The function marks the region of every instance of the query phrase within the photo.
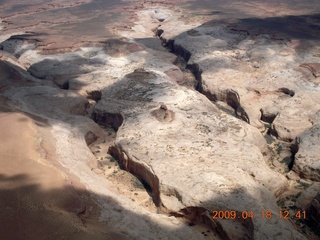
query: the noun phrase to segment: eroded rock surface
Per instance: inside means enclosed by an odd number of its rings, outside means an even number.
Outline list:
[[[316,97],[318,93],[318,85],[308,79],[304,79],[299,71],[299,66],[316,66],[311,64],[302,65],[307,60],[318,62],[319,58],[313,55],[317,48],[315,43],[305,47],[304,51],[299,51],[297,44],[302,40],[288,39],[285,35],[277,38],[272,35],[256,33],[254,28],[241,28],[242,23],[226,24],[209,23],[174,37],[173,49],[177,54],[182,55],[177,49],[178,46],[191,54],[191,58],[187,60],[190,65],[197,64],[201,70],[201,81],[199,89],[213,101],[223,101],[228,103],[242,119],[257,127],[262,128],[261,117],[261,111],[276,116],[272,123],[272,132],[280,139],[289,141],[293,140],[296,136],[313,125],[308,119],[319,110],[319,103]],[[198,46],[206,46],[201,48]]]
[[[320,136],[320,125],[316,125],[307,131],[300,135],[298,137],[296,141],[299,148],[298,152],[296,153],[293,168],[294,171],[298,173],[301,177],[310,179],[316,181],[320,182],[320,163],[319,154],[320,148],[319,150]]]
[[[265,163],[261,152],[265,150],[266,144],[259,131],[242,121],[222,113],[202,96],[191,90],[180,88],[159,76],[152,79],[145,79],[144,85],[153,85],[152,91],[145,93],[141,81],[132,93],[128,87],[126,91],[128,99],[124,100],[117,98],[116,92],[108,98],[101,100],[96,106],[99,112],[103,110],[113,112],[121,108],[125,121],[118,131],[115,145],[110,152],[116,157],[125,168],[148,183],[152,189],[156,203],[165,207],[167,211],[176,212],[189,207],[202,207],[209,213],[214,210],[233,209],[240,212],[244,209],[250,209],[258,214],[264,208],[277,209],[273,195],[278,195],[285,186],[285,180],[282,176],[271,171]],[[270,222],[270,228],[264,219],[253,220],[255,231],[247,229],[255,237],[267,237],[272,227],[277,235],[277,232],[274,227],[275,222]],[[175,116],[169,121],[160,121],[152,114],[164,105],[168,108],[160,111],[171,111]],[[279,225],[279,230],[291,239],[290,226]],[[231,240],[235,238],[230,221],[224,229]],[[150,103],[143,101],[146,94],[150,99]],[[130,86],[130,78],[123,85]],[[130,96],[134,97],[134,101],[130,101]],[[139,94],[141,99],[137,101]],[[194,141],[195,137],[199,140]],[[140,129],[137,133],[136,129]]]
[[[76,239],[311,239],[311,235],[303,234],[294,222],[280,219],[279,210],[285,196],[298,198],[297,203],[290,199],[284,203],[291,211],[301,209],[308,211],[307,225],[318,226],[319,202],[316,183],[310,188],[292,190],[293,174],[297,181],[302,178],[319,182],[318,150],[319,134],[319,53],[318,42],[319,26],[318,15],[297,17],[271,18],[264,3],[259,1],[237,4],[229,2],[229,13],[224,13],[226,5],[218,1],[216,6],[222,11],[209,12],[194,6],[194,2],[178,1],[174,4],[166,1],[149,2],[132,1],[103,3],[99,1],[55,3],[30,6],[19,12],[19,6],[0,9],[3,27],[0,48],[0,96],[1,124],[12,123],[0,136],[4,143],[0,149],[0,162],[5,166],[1,172],[1,187],[6,197],[2,203],[10,228],[4,229],[6,240],[16,231],[18,238],[26,235],[33,239],[55,239],[65,236]],[[273,154],[284,161],[287,178],[269,167],[268,156],[274,147]],[[50,216],[54,220],[42,219],[45,227],[37,234],[30,230],[37,215]],[[213,218],[215,211],[235,211],[237,215],[234,219]],[[59,228],[61,219],[63,224],[71,222],[72,228],[60,228],[56,235],[45,237],[46,229]],[[305,3],[304,7],[290,8],[290,14],[305,14],[312,3]],[[285,26],[299,20],[305,20],[298,29]],[[20,150],[13,151],[17,130],[23,137],[16,143]],[[228,19],[236,9],[243,19]],[[253,5],[262,11],[258,13],[248,12],[248,7]],[[16,228],[11,228],[14,219],[23,215]],[[263,214],[269,209],[273,215],[268,221]],[[64,17],[67,10],[73,13],[58,21],[57,16]],[[27,153],[22,152],[23,142],[27,142]],[[49,201],[57,195],[62,195],[61,200]],[[276,14],[282,15],[284,10],[285,3]],[[271,144],[270,139],[287,141]],[[21,188],[24,179],[28,179],[26,188]],[[18,177],[23,174],[29,174],[32,178]],[[270,27],[279,22],[278,30]],[[11,200],[15,207],[6,207]],[[247,17],[265,17],[259,20]],[[32,198],[38,198],[33,205]]]

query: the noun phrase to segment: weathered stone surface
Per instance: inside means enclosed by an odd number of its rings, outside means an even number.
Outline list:
[[[299,149],[295,156],[294,164],[293,166],[293,170],[298,173],[302,177],[307,178],[316,181],[320,182],[320,151],[319,147],[320,139],[320,125],[314,125],[314,126],[302,134],[297,137],[296,143]]]
[[[314,76],[316,78],[320,77],[320,63],[306,63],[302,64],[299,66],[307,68]]]
[[[37,199],[36,204],[20,200],[20,194],[6,195],[4,203],[6,217],[15,221],[22,209],[27,213],[38,207],[45,216],[66,215],[62,223],[71,222],[74,228],[63,229],[51,238],[58,239],[64,234],[73,239],[279,239],[305,239],[291,222],[280,219],[277,201],[287,189],[288,181],[284,176],[270,169],[266,161],[270,148],[259,130],[267,126],[270,133],[282,140],[290,141],[298,137],[299,152],[290,149],[284,144],[278,146],[278,157],[289,159],[296,153],[293,169],[301,176],[318,181],[317,149],[320,106],[318,80],[319,50],[317,46],[318,24],[317,16],[283,17],[282,14],[311,14],[305,9],[312,4],[308,0],[295,9],[257,1],[236,4],[229,0],[216,2],[214,11],[208,1],[187,2],[183,1],[169,2],[160,0],[156,2],[136,1],[74,2],[45,4],[26,7],[24,12],[18,14],[6,5],[0,9],[2,15],[1,39],[6,40],[0,44],[0,77],[0,104],[2,126],[12,121],[12,125],[0,133],[0,162],[5,162],[4,171],[32,174],[37,180],[29,182],[47,188],[57,179],[62,190],[46,192],[32,187],[30,196]],[[308,191],[299,199],[313,218],[319,217],[319,197]],[[44,229],[38,236],[30,231],[33,221],[38,224],[37,214],[25,214],[25,228],[31,239],[43,239]],[[238,214],[235,219],[212,219],[214,210],[234,210]],[[18,132],[23,136],[16,156],[11,144]],[[59,216],[51,222],[46,216],[43,225],[59,228]],[[18,210],[10,217],[11,208],[6,208],[11,196]],[[3,189],[16,178],[0,176]],[[149,198],[139,198],[134,183],[140,187]],[[261,211],[271,210],[274,216],[268,220],[262,217]],[[118,168],[114,158],[118,161],[122,168],[138,177],[141,182]],[[26,139],[29,151],[23,155],[23,143]],[[16,113],[12,114],[7,111],[24,111],[28,117]],[[198,3],[210,5],[207,9],[199,9]],[[291,162],[287,163],[286,170],[291,177]],[[178,2],[193,11],[174,6]],[[126,188],[124,178],[134,180]],[[234,12],[239,12],[244,19],[237,20]],[[295,203],[288,199],[286,207],[292,207]],[[61,194],[64,200],[50,200]],[[242,218],[247,212],[256,218]],[[63,188],[65,180],[73,187]],[[42,202],[41,196],[45,196],[48,204]],[[7,161],[7,151],[13,160]],[[228,113],[232,108],[236,117]],[[287,21],[297,24],[286,26]],[[230,11],[224,14],[227,4]],[[23,183],[19,177],[16,185]]]
[[[193,29],[197,34],[186,32],[172,38],[174,42],[171,46],[174,52],[184,57],[187,52],[189,57],[185,58],[190,65],[196,64],[200,67],[201,79],[200,91],[213,100],[227,102],[246,121],[261,129],[263,125],[260,120],[261,116],[260,110],[268,111],[272,108],[273,114],[277,116],[272,123],[272,131],[278,138],[288,141],[293,140],[296,136],[312,126],[308,119],[320,109],[319,100],[313,97],[318,92],[318,88],[311,83],[301,78],[301,74],[295,70],[303,61],[310,60],[319,61],[314,55],[315,44],[307,47],[305,51],[297,52],[296,48],[290,41],[285,39],[274,40],[272,35],[264,34],[256,34],[249,28],[240,31],[241,21],[238,25],[226,24],[208,23]],[[315,71],[317,63],[301,65],[310,67]],[[236,102],[231,95],[230,92],[234,92],[237,96]],[[166,32],[166,27],[161,28]]]
[[[86,102],[83,97],[74,93],[49,86],[41,86],[34,82],[34,85],[25,87],[21,86],[12,87],[4,92],[3,95],[10,99],[9,107],[27,112],[42,119],[46,119],[51,130],[52,137],[55,139],[53,152],[58,162],[63,168],[68,169],[66,173],[59,173],[65,175],[70,174],[79,178],[81,182],[88,188],[101,209],[98,213],[99,219],[105,223],[113,221],[112,228],[118,228],[115,232],[109,228],[107,224],[104,230],[99,230],[104,238],[117,239],[138,238],[141,236],[147,236],[147,239],[161,239],[171,235],[173,239],[184,239],[188,237],[192,239],[202,239],[201,233],[196,232],[173,217],[169,217],[148,212],[138,206],[133,206],[130,200],[118,196],[113,193],[114,186],[106,179],[94,173],[89,166],[89,162],[94,158],[87,145],[95,136],[101,138],[104,134],[100,127],[91,120],[83,116],[76,116],[71,114],[83,115],[82,110],[80,112],[76,109],[82,109]],[[83,208],[83,204],[76,202],[78,196],[76,195],[73,200],[65,203],[64,207],[70,212],[74,212],[77,214],[85,214],[84,219],[86,219],[86,214],[91,216],[90,209]],[[40,123],[34,126],[44,127],[46,125]],[[96,240],[100,238],[96,234]]]
[[[191,206],[204,208],[209,213],[215,209],[235,209],[240,213],[244,210],[252,211],[258,214],[264,208],[272,209],[277,212],[274,196],[284,190],[286,183],[282,176],[271,171],[265,163],[262,154],[266,149],[266,143],[259,131],[242,121],[221,112],[205,98],[192,90],[188,90],[171,82],[162,71],[174,66],[166,63],[167,59],[175,59],[170,55],[157,61],[156,69],[153,60],[156,52],[151,50],[142,52],[148,61],[136,62],[137,57],[121,65],[118,58],[109,57],[108,66],[101,65],[90,69],[93,76],[96,72],[100,76],[110,76],[101,80],[89,83],[88,75],[80,75],[78,79],[85,83],[81,92],[99,88],[101,92],[101,98],[94,108],[94,118],[104,125],[119,128],[113,154],[119,158],[125,168],[148,183],[152,187],[155,202],[169,211],[180,211]],[[63,114],[59,116],[59,110],[45,110],[49,107],[41,106],[43,101],[39,101],[40,93],[31,101],[22,96],[24,91],[16,89],[5,92],[7,96],[22,100],[35,109],[42,109],[43,115],[58,116],[60,120],[66,118]],[[262,219],[253,220],[255,231],[250,228],[244,231],[243,235],[268,236],[271,228],[266,227]],[[47,71],[51,64],[46,64],[45,57],[40,55],[32,57],[27,51],[24,55],[24,60],[38,60],[44,64],[39,66],[38,72]],[[231,230],[236,222],[217,221],[225,231],[230,232],[228,236],[231,238],[236,233]],[[35,87],[27,92],[31,93],[43,90],[43,95],[49,94],[54,96],[53,92],[47,87]],[[59,65],[60,72],[66,72],[73,63],[71,58],[68,63]],[[290,226],[280,225],[279,230],[291,238],[289,232]],[[128,66],[132,67],[130,61],[136,61],[135,67],[143,67],[130,72]],[[62,100],[69,99],[79,100],[71,95],[62,95]],[[120,74],[120,65],[122,72],[122,78],[120,82],[115,80],[114,76]],[[84,49],[88,54],[97,49]],[[77,56],[79,53],[70,53],[65,56]],[[60,90],[54,90],[63,93],[68,91]],[[18,90],[19,94],[15,96],[14,92]],[[122,158],[123,152],[128,157]],[[61,53],[56,58],[62,58]],[[110,116],[122,116],[117,118]],[[55,58],[52,54],[51,59]]]
[[[305,210],[307,210],[310,206],[310,205],[315,197],[316,197],[320,190],[320,183],[314,183],[313,185],[307,188],[307,190],[302,193],[299,197],[297,201],[297,206],[302,209]]]
[[[216,209],[234,209],[241,213],[244,209],[249,209],[259,214],[262,208],[275,209],[273,194],[277,194],[285,184],[283,177],[270,171],[266,165],[261,154],[265,149],[266,143],[259,132],[242,121],[222,113],[208,101],[196,92],[179,87],[156,75],[154,79],[140,79],[139,87],[135,88],[134,94],[127,88],[125,101],[116,96],[117,92],[114,88],[114,95],[107,94],[110,98],[102,99],[96,106],[97,112],[115,112],[119,108],[124,116],[124,122],[117,132],[116,146],[112,148],[111,153],[118,158],[124,168],[141,178],[149,184],[153,191],[155,202],[171,211],[178,211],[190,207],[201,207],[210,212]],[[270,229],[262,218],[253,220],[255,228],[253,235],[257,237],[266,237],[274,224],[270,222]],[[159,109],[160,104],[165,104],[168,110],[172,111],[175,117],[169,121],[158,121],[150,116]],[[285,233],[291,227],[280,224],[279,231],[283,231],[289,238],[293,237],[289,232]],[[124,86],[131,86],[133,80],[129,78],[123,81]],[[142,84],[154,86],[150,92],[146,92]],[[145,94],[150,98],[150,102],[142,101]],[[122,158],[123,152],[129,158]],[[228,236],[233,236],[231,228]],[[134,101],[130,101],[130,96],[134,97]],[[136,96],[141,96],[139,102]]]

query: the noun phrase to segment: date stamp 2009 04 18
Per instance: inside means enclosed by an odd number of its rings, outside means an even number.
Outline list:
[[[284,220],[293,219],[306,219],[306,211],[302,211],[298,210],[295,214],[290,213],[290,211],[286,210],[280,210],[278,214],[274,214],[271,210],[262,210],[260,213],[256,214],[252,211],[243,210],[242,212],[237,211],[233,210],[213,210],[212,213],[212,218],[215,219],[246,219],[263,218],[269,220],[273,218],[275,216],[281,219],[286,219]]]

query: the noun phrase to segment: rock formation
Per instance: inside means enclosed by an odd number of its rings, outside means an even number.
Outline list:
[[[90,1],[46,4],[37,7],[27,5],[22,12],[16,4],[0,10],[3,26],[0,47],[0,126],[0,138],[4,143],[0,149],[0,190],[4,197],[0,204],[5,209],[1,222],[5,239],[61,239],[66,236],[72,239],[311,239],[320,235],[315,229],[319,226],[319,113],[319,56],[318,37],[320,24],[318,15],[296,17],[284,16],[270,17],[267,12],[261,10],[262,17],[250,12],[246,4],[239,6],[230,4],[229,11],[239,11],[239,15],[231,19],[222,3],[218,0],[217,7],[222,11],[208,12],[212,7],[205,9],[190,9],[184,0],[174,4],[167,1],[127,1],[122,3]],[[298,19],[304,21],[298,30],[290,27]],[[313,2],[309,1],[300,11],[313,10]],[[305,211],[306,217],[298,218],[295,213]],[[264,10],[263,2],[258,1],[255,6]],[[289,12],[298,14],[298,10],[287,6]],[[290,219],[283,218],[283,211],[290,213]],[[110,21],[112,16],[123,21]],[[45,227],[34,230],[38,223]],[[66,9],[74,13],[66,16]],[[234,213],[234,217],[226,217],[230,212]],[[278,29],[269,28],[278,23]]]

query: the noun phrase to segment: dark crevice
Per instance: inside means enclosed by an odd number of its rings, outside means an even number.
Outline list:
[[[96,103],[100,101],[102,97],[102,94],[100,90],[94,90],[90,92],[87,92],[88,95],[87,98],[90,99],[94,100]]]
[[[250,124],[250,120],[249,117],[242,106],[239,106],[235,111],[237,117],[242,120],[248,123],[249,124]]]
[[[141,183],[150,196],[153,200],[154,204],[158,207],[161,205],[160,196],[160,192],[159,181],[156,175],[152,173],[152,170],[144,164],[133,161],[125,152],[122,147],[114,144],[109,147],[108,152],[118,163],[120,168],[125,171],[130,173],[136,177]],[[99,114],[95,111],[93,114],[93,120],[102,127],[111,127],[117,132],[120,126],[123,124],[124,120],[123,116],[119,113],[107,113]],[[85,136],[86,141],[88,145],[96,140],[97,138],[92,132],[88,132]]]
[[[188,64],[189,59],[190,61],[191,54],[190,52],[181,46],[180,45],[176,45],[174,40],[171,39],[167,40],[159,36],[163,46],[169,50],[171,52],[177,56],[182,58],[181,60],[182,62],[183,60],[185,69],[189,70],[197,81],[195,88],[197,91],[201,92],[202,87],[201,80],[201,75],[203,71],[202,70],[197,63]],[[161,32],[162,30],[161,34],[162,36],[163,30],[162,29]]]
[[[122,124],[124,120],[122,115],[119,113],[105,113],[101,114],[94,111],[92,115],[93,120],[97,123],[104,126],[113,128],[116,132]]]
[[[158,29],[155,31],[155,35],[158,37],[161,37],[162,33],[163,35],[164,30],[160,29]]]
[[[279,88],[278,91],[283,93],[292,97],[296,94],[295,93],[294,91],[287,88]]]
[[[240,99],[239,94],[235,91],[231,89],[228,89],[226,93],[226,98],[225,100],[228,105],[232,107],[235,111],[236,116],[243,120],[244,121],[250,124],[250,120],[247,114],[244,109],[241,105],[240,103]]]
[[[135,176],[141,183],[152,199],[154,203],[157,207],[161,206],[160,193],[159,180],[150,167],[143,163],[134,161],[123,149],[120,145],[113,144],[108,148],[108,152],[118,163],[120,168],[125,171]],[[111,127],[116,133],[124,121],[124,117],[119,113],[104,112],[100,112],[94,108],[92,115],[93,120],[102,127]],[[96,90],[88,93],[88,94],[93,100],[98,101],[100,100],[102,96],[101,91]],[[92,133],[86,133],[86,142],[94,141],[95,137]],[[138,74],[138,78],[142,74],[147,73],[144,71],[135,71],[134,76]],[[160,106],[161,110],[165,109],[167,111],[166,106]]]
[[[163,39],[165,38],[160,38],[162,41],[163,46],[167,48],[173,53],[176,55],[180,56],[184,59],[186,63],[190,60],[191,56],[191,53],[186,49],[180,45],[176,44],[175,45],[175,40],[169,39],[170,40]],[[163,33],[162,31],[161,35]]]
[[[273,124],[271,124],[271,126],[268,130],[267,134],[274,136],[276,139],[279,139],[279,137],[278,133],[275,128]]]
[[[183,69],[184,68],[191,73],[196,81],[195,85],[194,86],[195,90],[205,95],[207,95],[203,93],[202,84],[202,79],[201,75],[203,71],[197,63],[188,63],[191,57],[191,53],[186,49],[179,45],[176,45],[174,40],[171,39],[167,40],[163,38],[160,37],[163,46],[168,49],[168,51],[172,52],[174,54],[179,57],[179,58],[183,63]],[[181,68],[182,68],[181,66],[177,66]]]
[[[149,193],[152,198],[155,205],[155,206],[159,207],[161,205],[160,194],[160,185],[158,177],[153,173],[152,169],[144,164],[140,163],[137,162],[131,159],[120,146],[114,145],[109,148],[108,153],[117,160],[121,168],[126,171],[132,174],[139,179]]]
[[[241,33],[239,34],[243,35],[243,39],[249,36],[250,36],[250,32],[244,29],[239,28],[239,26],[230,26],[228,27],[231,32]]]
[[[137,178],[141,183],[147,192],[152,196],[152,189],[150,185],[145,181],[142,179]]]
[[[293,167],[294,163],[294,153],[290,158],[291,161],[288,165],[288,170],[291,171]]]
[[[270,113],[271,112],[266,112],[262,109],[260,109],[261,115],[260,121],[261,119],[264,122],[268,122],[266,123],[272,124],[274,120],[278,114]]]
[[[279,140],[286,142],[290,142],[294,140],[293,139],[289,137],[280,137],[278,133],[275,125],[273,124],[271,124],[271,126],[268,131],[267,134],[273,135],[273,136]]]
[[[59,86],[57,83],[58,87],[60,87],[61,89],[68,90],[69,90],[70,85],[69,87],[69,81],[65,81],[62,85]]]
[[[179,45],[176,45],[174,40],[171,39],[167,40],[163,38],[160,36],[158,36],[162,42],[162,45],[166,48],[172,53],[179,57],[183,63],[183,68],[191,72],[194,77],[196,81],[195,88],[198,92],[202,93],[202,79],[201,75],[203,71],[197,63],[188,63],[191,57],[191,53],[186,49]],[[162,29],[161,31],[161,36],[164,31]],[[181,66],[177,66],[180,67],[181,69]]]
[[[291,161],[288,166],[289,171],[291,171],[293,167],[295,159],[295,156],[296,154],[299,150],[299,144],[297,138],[295,142],[290,145],[291,157],[290,156],[291,160]]]
[[[237,92],[236,92],[232,90],[227,90],[226,97],[226,103],[234,109],[238,109],[240,106],[240,98]]]
[[[218,99],[216,95],[204,90],[202,84],[202,76],[203,71],[197,63],[188,63],[191,57],[191,53],[186,49],[180,45],[176,44],[174,40],[171,39],[167,40],[160,37],[162,41],[164,47],[166,47],[169,51],[173,53],[179,57],[182,57],[186,64],[186,69],[192,73],[195,78],[197,82],[195,88],[195,90],[206,96],[209,100],[214,102],[218,100],[223,101],[233,108],[235,112],[235,116],[250,124],[250,120],[248,115],[242,105],[241,107],[239,94],[235,91],[231,89],[227,90],[224,99]],[[161,33],[163,33],[163,29]]]
[[[195,87],[196,90],[201,93],[202,91],[202,79],[201,75],[203,71],[202,70],[197,63],[192,63],[194,64],[187,64],[186,69],[190,70],[190,71],[194,76],[197,81],[197,85]]]

